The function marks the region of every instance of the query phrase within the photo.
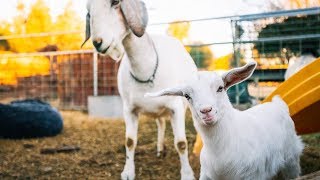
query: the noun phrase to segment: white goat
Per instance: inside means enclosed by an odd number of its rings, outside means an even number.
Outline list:
[[[185,113],[187,106],[182,97],[171,98],[165,97],[157,99],[142,97],[146,92],[158,90],[172,86],[178,83],[182,83],[196,75],[197,69],[192,59],[179,41],[171,37],[165,36],[151,36],[144,32],[148,21],[147,11],[143,2],[136,0],[89,0],[87,4],[88,13],[87,17],[86,36],[87,41],[92,35],[93,43],[97,51],[103,54],[108,55],[117,61],[122,59],[118,75],[118,87],[123,103],[123,112],[126,128],[126,160],[123,172],[121,174],[121,179],[134,179],[135,175],[134,154],[137,142],[138,116],[141,112],[151,115],[156,118],[158,129],[158,136],[157,153],[158,157],[164,149],[165,120],[162,115],[170,115],[174,136],[174,142],[180,158],[181,166],[181,179],[194,179],[193,171],[189,163],[187,142],[185,132]]]
[[[285,179],[294,178],[298,176],[300,172],[299,160],[303,149],[303,145],[300,139],[296,134],[294,124],[289,115],[289,111],[287,106],[281,98],[277,96],[273,98],[272,102],[261,104],[245,111],[239,111],[233,108],[228,98],[226,91],[229,87],[250,77],[256,66],[256,62],[251,62],[240,68],[232,69],[221,77],[212,72],[199,72],[198,78],[188,85],[173,88],[169,88],[155,93],[145,94],[149,97],[155,97],[167,95],[174,96],[184,96],[188,99],[192,113],[195,127],[203,139],[204,145],[200,155],[201,167],[200,179],[270,179],[280,171]]]

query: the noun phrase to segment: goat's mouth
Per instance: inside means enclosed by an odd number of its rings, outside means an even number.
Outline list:
[[[112,50],[114,47],[114,40],[112,40],[110,44],[108,45],[110,46],[105,47],[107,46],[103,45],[101,47],[97,49],[96,47],[96,49],[99,53],[103,55],[107,55],[108,53],[108,49],[109,51]]]
[[[125,53],[124,54],[124,50],[122,46],[116,43],[114,42],[116,41],[112,41],[112,43],[106,48],[99,52],[103,55],[111,57],[112,59],[118,62],[119,61],[122,59]]]
[[[106,53],[110,47],[110,46],[106,48],[103,50],[99,52],[102,54],[106,54]]]
[[[209,115],[208,115],[204,117],[202,117],[202,122],[206,125],[214,125],[216,122],[215,118],[213,116]]]

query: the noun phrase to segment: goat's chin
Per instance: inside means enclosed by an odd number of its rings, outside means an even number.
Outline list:
[[[124,54],[124,50],[123,48],[119,46],[114,46],[116,47],[110,47],[108,51],[105,53],[109,56],[114,60],[117,62],[121,60],[123,57],[125,53]]]
[[[200,120],[203,125],[207,126],[211,126],[215,125],[217,121],[215,117],[211,116],[207,117],[202,117],[201,120]]]
[[[117,62],[118,62],[123,58],[124,54],[124,52],[115,51],[111,51],[108,55],[114,60]]]
[[[215,120],[209,120],[211,121],[206,120],[202,120],[202,124],[206,126],[213,126],[218,122]]]

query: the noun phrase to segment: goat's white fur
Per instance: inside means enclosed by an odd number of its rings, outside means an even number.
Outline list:
[[[118,78],[118,87],[123,103],[123,111],[126,127],[126,160],[124,169],[121,175],[121,179],[135,179],[134,151],[137,143],[138,115],[141,113],[145,113],[157,118],[158,132],[158,155],[163,149],[165,126],[165,122],[162,116],[168,114],[171,116],[171,123],[174,135],[174,140],[175,146],[179,154],[181,165],[181,179],[194,179],[193,172],[188,159],[188,151],[185,130],[185,118],[186,104],[181,96],[172,98],[167,97],[157,98],[144,98],[143,96],[146,92],[158,90],[178,84],[184,83],[196,76],[197,69],[192,59],[179,41],[171,37],[165,36],[151,36],[146,33],[140,38],[134,35],[124,20],[120,7],[112,7],[109,1],[103,0],[89,0],[87,7],[91,17],[90,23],[92,39],[101,38],[103,41],[102,46],[97,50],[101,52],[108,47],[106,54],[117,60],[124,56],[119,67]],[[154,83],[140,83],[136,81],[131,77],[130,72],[136,77],[142,80],[146,80],[151,77],[154,71],[157,57],[159,61],[158,68],[155,75]],[[133,146],[128,148],[128,140],[133,142]],[[184,146],[179,147],[179,143],[183,142]],[[126,1],[120,1],[121,4]]]
[[[189,102],[193,117],[195,127],[202,137],[204,145],[200,155],[201,169],[200,179],[270,179],[280,172],[284,179],[291,179],[299,176],[300,170],[299,160],[303,149],[303,145],[300,138],[296,134],[294,124],[289,114],[288,108],[286,104],[279,96],[275,96],[271,102],[258,105],[245,111],[239,111],[233,108],[227,96],[226,90],[218,91],[219,87],[226,87],[226,79],[231,83],[228,87],[240,82],[250,76],[256,66],[254,62],[250,62],[244,67],[232,70],[221,77],[212,72],[199,72],[197,79],[191,84],[174,88],[169,88],[156,93],[146,94],[146,96],[156,97],[166,95],[183,95],[188,94],[191,98]],[[204,114],[200,112],[203,108],[207,109],[211,107],[211,111]]]

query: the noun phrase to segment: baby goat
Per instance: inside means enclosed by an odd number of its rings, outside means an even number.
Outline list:
[[[288,108],[286,104],[279,96],[275,96],[271,102],[258,105],[245,111],[239,111],[233,108],[229,100],[226,92],[228,88],[247,79],[253,72],[256,66],[256,62],[250,62],[242,67],[230,70],[221,77],[213,72],[198,72],[198,78],[188,85],[165,89],[159,92],[146,94],[146,96],[152,97],[165,96],[184,96],[189,102],[193,117],[194,125],[203,139],[204,145],[200,155],[201,169],[200,179],[270,179],[280,172],[284,179],[290,179],[299,176],[300,170],[299,160],[303,149],[303,145],[300,138],[296,135],[294,123],[290,117]]]

